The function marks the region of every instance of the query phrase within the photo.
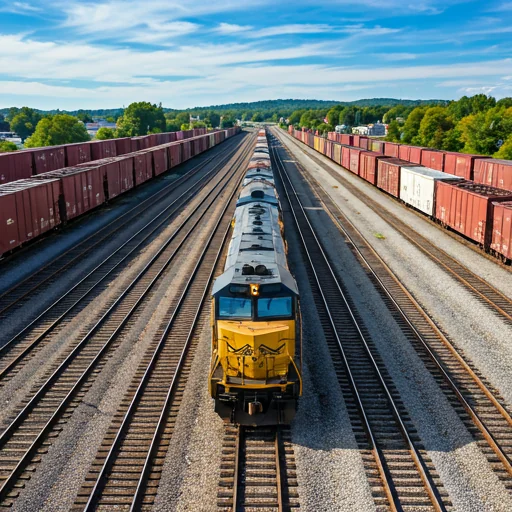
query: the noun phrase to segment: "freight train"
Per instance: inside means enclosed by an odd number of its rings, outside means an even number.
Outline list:
[[[22,166],[25,159],[29,170],[31,161],[40,171],[44,168],[55,169],[48,172],[43,172],[26,179],[18,179],[0,186],[0,257],[18,247],[39,238],[45,233],[91,210],[201,153],[239,132],[237,127],[194,136],[194,131],[150,135],[126,140],[122,139],[46,148],[35,151],[24,151],[0,156],[0,165],[15,162],[17,166]],[[79,154],[91,157],[91,150],[98,159],[64,167],[64,162],[77,161]],[[152,142],[156,144],[171,137],[172,141],[151,147]],[[142,147],[138,150],[121,154],[125,150]],[[101,157],[108,151],[109,157]],[[54,168],[60,165],[64,168]]]
[[[371,184],[425,214],[443,226],[462,235],[505,262],[510,263],[512,259],[512,162],[474,155],[446,152],[370,139],[366,137],[330,132],[327,139],[305,131],[295,130],[291,125],[288,132],[299,140]]]
[[[233,222],[233,230],[223,274],[216,279],[212,291],[212,356],[209,377],[209,391],[215,402],[215,410],[225,421],[245,425],[266,425],[289,424],[295,414],[298,398],[302,393],[301,362],[301,332],[298,287],[288,268],[280,204],[274,181],[265,129],[259,130],[256,146],[248,167],[237,202]]]

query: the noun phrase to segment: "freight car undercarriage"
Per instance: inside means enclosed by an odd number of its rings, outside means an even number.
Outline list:
[[[287,384],[286,392],[281,391],[281,387],[249,390],[233,388],[226,392],[224,386],[218,384],[215,402],[215,411],[226,421],[243,425],[258,426],[282,424],[289,424],[294,417],[297,409],[297,399],[298,393],[297,384]]]

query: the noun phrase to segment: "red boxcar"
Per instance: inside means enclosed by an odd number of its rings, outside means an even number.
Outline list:
[[[369,142],[368,147],[367,149],[371,151],[376,152],[383,154],[385,153],[385,142],[378,140],[371,140],[370,138]]]
[[[187,140],[184,140],[180,143],[182,147],[182,162],[184,162],[191,158],[191,142]]]
[[[350,148],[346,146],[342,146],[341,151],[341,164],[345,169],[349,169],[350,165]]]
[[[421,165],[425,166],[438,171],[443,171],[444,165],[444,153],[440,151],[435,150],[423,149],[421,153]]]
[[[486,158],[481,156],[469,154],[465,154],[453,152],[445,152],[444,165],[444,172],[462,177],[468,180],[473,180],[473,171],[475,159]]]
[[[101,166],[96,166],[92,165],[67,168],[48,173],[40,177],[59,178],[61,187],[60,191],[64,199],[65,207],[65,220],[69,220],[97,207],[105,202],[104,185],[104,173]]]
[[[400,145],[396,143],[386,142],[384,149],[384,154],[391,157],[396,158],[400,158],[399,151]]]
[[[182,160],[181,159],[181,145],[178,143],[176,143],[171,145],[167,147],[168,155],[168,162],[169,168],[172,168],[180,164]]]
[[[91,155],[93,161],[102,159],[107,158],[115,157],[117,153],[116,152],[116,145],[115,140],[111,139],[113,140],[94,141],[90,143],[91,147]]]
[[[370,139],[366,137],[362,136],[360,136],[359,139],[359,147],[363,149],[368,150],[369,148]]]
[[[107,186],[108,200],[112,199],[126,192],[134,187],[134,181],[133,158],[120,156],[113,158],[99,166],[103,179]]]
[[[61,223],[59,212],[59,181],[54,179],[25,179],[0,186],[0,254],[10,251],[23,243],[31,240],[52,229]]]
[[[502,255],[509,260],[512,259],[512,202],[495,202],[492,204],[493,212],[493,229],[490,248]]]
[[[380,159],[385,159],[390,158],[379,153],[363,151],[362,149],[360,156],[360,161],[359,176],[374,185],[378,184],[377,183],[378,167],[378,163]]]
[[[147,151],[140,151],[133,155],[134,164],[134,168],[135,182],[136,186],[152,178],[152,159],[151,152]]]
[[[493,227],[493,216],[492,202],[512,201],[512,192],[505,191],[497,188],[474,183],[470,181],[459,183],[448,183],[438,180],[436,184],[436,217],[439,221],[487,248],[490,246]]]
[[[167,150],[165,147],[160,149],[155,149],[151,152],[153,160],[153,170],[155,176],[159,175],[163,173],[169,169],[168,162]]]
[[[116,148],[116,155],[123,155],[131,152],[132,150],[132,145],[131,138],[129,137],[126,137],[122,138],[114,139],[115,144]]]
[[[424,148],[416,146],[412,146],[401,144],[399,146],[399,159],[412,163],[421,164],[421,158],[422,152]]]
[[[63,146],[55,146],[53,147],[29,150],[33,156],[34,174],[40,174],[63,168],[65,167],[65,150]]]
[[[512,161],[486,158],[474,160],[474,182],[496,187],[505,190],[512,190]]]
[[[92,157],[91,152],[91,143],[78,143],[76,144],[69,144],[64,146],[66,159],[65,166],[70,167],[78,165],[83,163],[90,162]]]
[[[21,179],[25,179],[30,178],[33,174],[33,166],[32,153],[29,151],[16,151],[18,152],[6,153],[0,153],[0,184],[7,183]]]
[[[353,135],[345,134],[341,134],[341,135],[340,139],[342,144],[352,146],[354,145],[354,140]]]
[[[402,166],[409,166],[408,162],[399,159],[391,158],[381,158],[378,160],[377,179],[377,187],[398,198],[400,193],[400,171]]]
[[[363,151],[362,149],[350,148],[349,151],[350,157],[349,166],[349,170],[355,174],[359,175],[360,159],[360,155]]]

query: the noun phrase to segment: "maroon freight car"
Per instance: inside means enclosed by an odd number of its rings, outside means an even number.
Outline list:
[[[55,146],[53,147],[28,150],[32,153],[34,166],[34,174],[43,174],[55,170],[65,168],[65,151],[64,146]]]
[[[423,149],[421,153],[421,165],[439,171],[443,171],[444,165],[444,153],[441,151],[427,149]]]
[[[492,204],[493,212],[493,229],[490,248],[495,251],[506,259],[512,260],[512,202],[495,202]]]
[[[102,140],[100,141],[94,141],[90,143],[91,147],[91,153],[93,161],[117,156],[116,149],[116,145],[115,140]]]
[[[131,152],[132,150],[132,145],[131,138],[129,137],[124,137],[122,138],[114,139],[115,144],[116,148],[116,155],[118,156],[126,154]]]
[[[3,254],[37,237],[59,225],[61,222],[59,214],[59,181],[54,179],[24,179],[0,186],[0,254]]]
[[[30,178],[33,174],[32,153],[29,151],[18,151],[11,153],[4,153],[0,154],[0,185],[21,179]]]
[[[64,200],[64,209],[61,213],[65,220],[70,220],[104,203],[105,202],[104,185],[104,175],[100,166],[95,166],[92,163],[91,166],[79,166],[61,169],[44,174],[41,178],[55,178],[60,180],[60,192]]]
[[[70,167],[85,163],[90,162],[92,158],[91,147],[91,143],[77,143],[75,144],[70,144],[63,146],[65,150],[65,166]]]
[[[374,185],[377,185],[378,163],[380,159],[386,159],[391,158],[386,156],[379,153],[372,152],[362,151],[360,155],[360,164],[359,173],[360,177],[364,179]]]
[[[368,147],[368,150],[375,152],[382,153],[380,154],[385,154],[385,147],[386,143],[382,141],[378,140],[372,140],[370,139]]]
[[[377,187],[398,198],[400,195],[400,174],[402,166],[410,166],[410,163],[399,159],[391,158],[379,158],[377,172]]]
[[[512,201],[512,192],[507,191],[467,181],[460,183],[446,183],[440,180],[436,184],[436,219],[445,225],[450,227],[487,248],[490,246],[493,227],[493,211],[492,202]]]
[[[360,159],[360,155],[363,151],[362,149],[350,148],[349,151],[349,165],[348,169],[355,174],[359,174]]]
[[[512,161],[486,158],[474,160],[474,182],[496,187],[505,190],[512,191]]]
[[[106,185],[106,192],[109,200],[122,194],[134,187],[134,161],[132,156],[120,156],[103,161],[99,167],[101,175]]]
[[[161,148],[159,149],[154,149],[152,152],[154,176],[160,175],[169,169],[168,163],[167,148]]]
[[[139,151],[133,155],[134,165],[135,185],[137,186],[142,183],[151,179],[153,175],[152,168],[152,157],[150,151]]]

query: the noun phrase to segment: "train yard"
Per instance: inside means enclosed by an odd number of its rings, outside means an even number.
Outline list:
[[[306,510],[504,511],[512,509],[512,275],[510,268],[397,202],[278,128],[267,129],[268,150],[282,213],[289,268],[299,287],[302,326],[301,372],[303,391],[292,425],[268,426],[235,425],[219,418],[208,391],[211,345],[210,301],[214,279],[223,273],[238,197],[257,139],[255,131],[239,134],[124,196],[123,202],[102,213],[90,212],[82,220],[5,258],[0,279],[0,506],[13,510],[134,510],[266,511]]]

